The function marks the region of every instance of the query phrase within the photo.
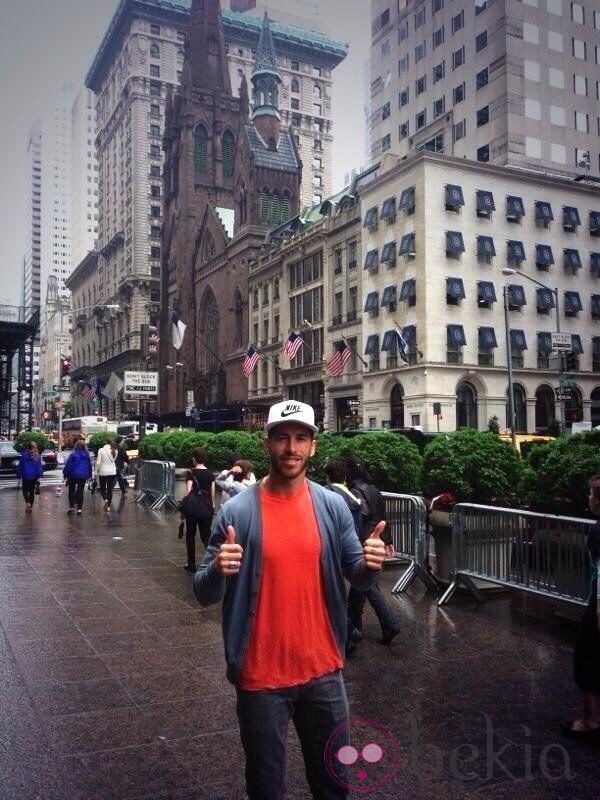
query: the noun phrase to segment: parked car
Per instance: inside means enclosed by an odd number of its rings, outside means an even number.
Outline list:
[[[56,469],[58,464],[57,457],[57,453],[55,449],[54,450],[51,445],[43,451],[41,455],[43,460],[44,470],[51,470]]]
[[[1,464],[0,469],[0,476],[5,477],[15,477],[15,466],[14,462],[18,461],[19,457],[19,453],[15,449],[12,442],[8,441],[0,441],[0,460]]]

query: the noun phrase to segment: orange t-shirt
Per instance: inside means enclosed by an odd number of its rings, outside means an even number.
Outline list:
[[[242,690],[255,691],[302,684],[342,667],[342,660],[332,632],[327,610],[320,565],[321,541],[307,482],[291,498],[272,495],[261,487],[259,497],[262,521],[262,551],[261,578],[256,612],[248,649],[237,684]]]

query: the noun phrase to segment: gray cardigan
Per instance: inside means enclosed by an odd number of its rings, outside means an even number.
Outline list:
[[[223,617],[222,621],[228,679],[235,684],[239,676],[247,649],[257,605],[261,573],[261,545],[262,535],[259,498],[259,482],[222,506],[214,521],[208,548],[194,578],[194,592],[200,604],[206,606],[223,601]],[[352,517],[343,499],[310,480],[309,487],[322,544],[320,562],[327,609],[332,630],[341,658],[344,654],[347,629],[347,615],[345,577],[358,589],[367,590],[373,583],[379,571],[366,568],[362,547],[356,534]],[[239,574],[227,578],[219,575],[213,563],[221,545],[225,541],[227,525],[234,525],[237,542],[244,550]]]

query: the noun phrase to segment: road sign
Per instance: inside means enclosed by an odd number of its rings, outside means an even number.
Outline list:
[[[572,396],[572,392],[568,387],[564,387],[562,393],[559,388],[555,388],[555,396],[558,401],[567,401],[571,400]]]
[[[553,350],[564,350],[569,351],[572,347],[572,339],[571,334],[554,332],[551,335],[551,342]]]
[[[133,397],[154,396],[158,396],[158,372],[154,371],[143,372],[141,371],[124,371],[124,394]]]

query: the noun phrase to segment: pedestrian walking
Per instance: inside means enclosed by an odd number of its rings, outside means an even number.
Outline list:
[[[330,491],[336,492],[346,504],[352,516],[357,536],[361,539],[363,530],[361,501],[348,487],[346,481],[346,467],[344,462],[338,459],[331,459],[323,466],[326,478],[326,488]],[[348,615],[347,628],[347,635],[345,647],[345,654],[347,658],[354,653],[358,644],[363,638],[362,630],[359,631]]]
[[[589,530],[587,546],[591,567],[591,586],[586,609],[582,618],[580,630],[574,652],[574,675],[576,684],[582,693],[583,713],[581,717],[571,722],[561,723],[562,732],[571,738],[600,740],[600,582],[599,578],[600,568],[600,520]],[[600,475],[596,475],[588,480],[589,497],[588,501],[590,510],[593,515],[600,518]]]
[[[117,467],[116,468],[117,450],[114,440],[110,440],[106,445],[99,449],[95,464],[95,473],[99,483],[100,492],[104,501],[103,508],[104,512],[110,512],[113,492],[116,479]]]
[[[342,675],[347,619],[344,577],[366,591],[384,561],[384,546],[379,537],[386,523],[381,523],[361,547],[349,510],[340,497],[306,478],[307,463],[316,450],[314,408],[297,401],[285,401],[270,408],[264,444],[269,460],[268,477],[228,501],[217,514],[207,552],[194,579],[195,594],[204,607],[223,600],[223,631],[228,679],[236,686],[238,719],[246,760],[246,789],[249,800],[278,800],[285,796],[286,732],[292,718],[301,743],[307,777],[313,798],[324,800],[348,797],[343,763],[331,764],[335,777],[329,771],[325,757],[327,744],[334,731],[341,747],[348,742],[348,706]]]
[[[85,441],[77,440],[75,445],[66,462],[63,469],[63,474],[68,486],[68,500],[69,504],[68,513],[71,514],[77,505],[77,514],[81,516],[82,512],[85,485],[87,481],[92,475],[92,465],[89,453],[86,446]]]
[[[368,591],[364,592],[351,587],[348,596],[348,606],[349,618],[361,637],[363,630],[363,614],[366,600],[371,605],[378,619],[382,634],[381,643],[389,645],[400,632],[401,625],[399,616],[387,602],[377,580],[376,580]],[[358,534],[362,540],[377,523],[386,518],[385,509],[385,501],[381,493],[374,483],[365,465],[354,458],[348,458],[346,462],[348,484],[351,491],[361,499],[361,511],[362,533]],[[393,555],[392,538],[387,528],[381,536],[386,546],[386,555]]]
[[[222,492],[222,496],[221,505],[225,502],[251,486],[256,482],[253,471],[253,466],[251,462],[243,459],[238,459],[230,469],[219,474],[215,480],[216,487]],[[226,478],[220,477],[226,472]]]
[[[116,463],[116,480],[123,496],[126,496],[129,487],[125,475],[126,465],[129,464],[129,457],[124,443],[124,439],[122,436],[118,436],[115,441],[117,450]]]
[[[214,515],[215,483],[213,474],[206,466],[207,457],[204,448],[198,447],[193,450],[192,457],[193,467],[186,474],[186,493],[179,506],[185,520],[187,563],[183,566],[188,572],[196,573],[196,548],[195,540],[197,528],[204,547],[207,548],[209,540],[212,521]]]
[[[35,494],[39,492],[39,482],[43,474],[43,462],[35,442],[29,441],[22,452],[16,468],[17,476],[21,478],[22,486],[22,492],[26,505],[26,513],[31,513],[34,503]]]

